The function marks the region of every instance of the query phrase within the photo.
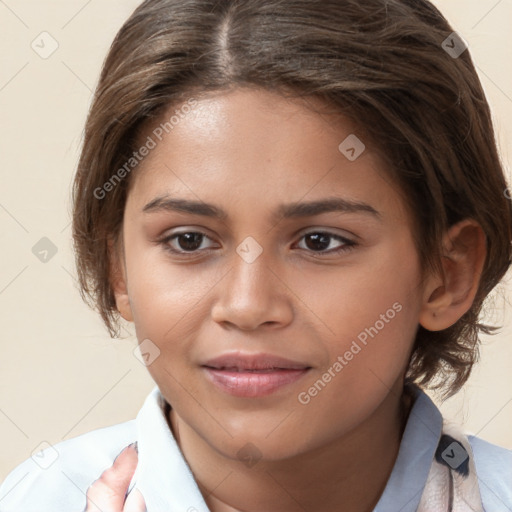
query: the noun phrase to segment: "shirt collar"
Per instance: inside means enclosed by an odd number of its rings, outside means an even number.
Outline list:
[[[442,431],[443,419],[439,410],[427,394],[418,387],[410,385],[415,400],[410,412],[401,442],[398,455],[384,491],[373,512],[381,512],[398,511],[403,512],[415,512],[418,508]]]
[[[137,469],[133,479],[144,497],[148,511],[191,512],[210,512],[195,481],[191,470],[185,460],[168,424],[164,412],[165,400],[156,386],[147,398],[136,419],[139,457]]]
[[[136,419],[139,456],[139,462],[132,480],[142,493],[149,511],[166,510],[170,512],[210,512],[190,469],[169,427],[165,414],[165,401],[157,385],[148,396]],[[397,459],[385,489],[373,512],[399,511],[404,512],[415,512],[419,504],[427,479],[442,429],[442,416],[435,404],[419,387],[412,386],[414,404],[411,409],[401,442]]]

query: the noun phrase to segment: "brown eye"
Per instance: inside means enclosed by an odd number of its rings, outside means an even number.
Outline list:
[[[322,254],[327,254],[338,253],[349,250],[357,245],[356,243],[344,237],[332,233],[317,231],[315,232],[311,232],[304,234],[302,238],[306,241],[306,250]],[[325,250],[331,245],[333,239],[343,243],[340,246],[329,250]]]
[[[198,252],[203,242],[204,238],[208,238],[206,234],[201,232],[183,232],[181,233],[176,233],[163,239],[161,242],[163,244],[165,249],[173,253],[181,254],[194,253]],[[174,242],[173,246],[170,242]]]
[[[203,235],[199,233],[184,233],[178,235],[175,237],[177,241],[180,248],[186,251],[193,251],[198,250],[201,245]]]

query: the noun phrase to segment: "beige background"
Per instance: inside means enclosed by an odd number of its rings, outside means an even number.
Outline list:
[[[103,59],[116,32],[140,0],[0,0],[0,36],[2,41],[0,75],[0,237],[2,260],[0,271],[1,351],[0,366],[0,437],[4,439],[0,460],[0,482],[15,465],[28,457],[44,441],[54,444],[94,429],[133,419],[154,384],[146,370],[133,355],[135,337],[114,341],[109,338],[97,315],[83,304],[75,287],[70,225],[70,185],[77,160],[83,125]],[[512,0],[436,0],[438,5],[456,29],[468,42],[493,110],[503,158],[509,172],[512,155],[512,30]],[[510,301],[512,287],[509,283],[495,299],[496,310],[491,316],[492,320],[505,326],[500,334],[484,339],[481,363],[462,392],[442,406],[444,412],[464,423],[467,430],[487,440],[512,449],[512,308]],[[30,46],[44,30],[60,44],[57,52],[43,60]],[[48,237],[59,250],[46,264],[35,257],[31,249],[43,237]]]

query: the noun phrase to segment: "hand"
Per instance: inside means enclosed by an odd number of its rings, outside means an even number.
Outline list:
[[[85,512],[146,512],[146,508],[144,499],[141,493],[135,488],[124,501],[132,477],[137,466],[138,460],[137,452],[134,444],[126,447],[118,456],[111,467],[104,471],[98,480],[95,481],[89,488],[87,492],[87,504]]]

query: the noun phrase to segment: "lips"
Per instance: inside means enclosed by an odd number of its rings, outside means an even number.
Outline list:
[[[311,367],[304,363],[268,354],[250,354],[244,355],[237,353],[224,355],[209,360],[202,366],[208,379],[217,389],[234,396],[249,398],[261,397],[273,393],[282,388],[295,382],[303,377]]]
[[[204,365],[213,369],[230,371],[245,372],[253,371],[255,372],[272,371],[277,369],[292,370],[305,370],[310,365],[276,356],[265,354],[250,354],[246,355],[236,354],[227,354],[207,361]]]

